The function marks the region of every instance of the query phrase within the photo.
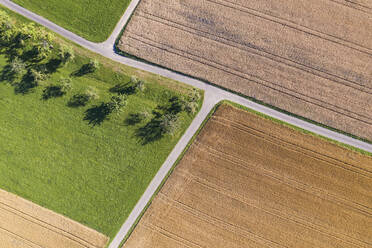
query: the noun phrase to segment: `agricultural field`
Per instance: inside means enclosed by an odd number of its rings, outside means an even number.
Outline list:
[[[123,247],[128,248],[214,247],[218,248],[233,247],[253,247],[326,248],[330,247],[349,248],[355,247],[370,248],[372,241],[372,191],[372,157],[355,152],[313,135],[302,132],[284,124],[232,106],[224,103],[218,108],[163,186]]]
[[[162,1],[142,0],[117,45],[124,55],[133,56],[192,76],[242,94],[295,115],[318,123],[372,141],[372,69],[372,23],[371,19],[372,11],[371,1],[354,1],[292,0],[288,1],[204,0],[199,1],[185,0],[166,0]]]
[[[0,122],[0,188],[87,226],[109,237],[113,238],[156,173],[191,122],[199,109],[203,100],[202,92],[172,80],[122,65],[92,53],[57,36],[53,37],[52,33],[3,8],[0,8]],[[195,98],[187,111],[181,107],[188,103],[191,94]],[[9,21],[4,13],[10,14]]]
[[[108,38],[128,6],[131,0],[46,0],[12,0],[12,1],[33,12],[44,17],[70,31],[88,40],[95,42],[103,42]]]
[[[0,190],[0,243],[2,248],[37,248],[41,247],[50,248],[104,248],[108,241],[107,237],[99,233],[65,217],[43,208],[21,198],[7,192]]]

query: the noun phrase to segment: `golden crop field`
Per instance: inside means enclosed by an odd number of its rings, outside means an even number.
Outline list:
[[[313,248],[372,248],[372,158],[344,148],[319,138],[293,129],[228,105],[221,105],[208,122],[154,200],[125,244],[123,248],[196,248],[203,247],[224,248],[228,247]]]
[[[142,0],[118,44],[119,49],[127,53],[160,65],[210,82],[243,94],[303,117],[367,139],[372,140],[372,5],[368,0],[349,1],[339,0],[251,0],[165,0],[161,1],[149,0]]]
[[[107,237],[95,231],[65,217],[30,202],[10,193],[0,190],[0,247],[3,248],[88,248],[104,248],[108,241]]]

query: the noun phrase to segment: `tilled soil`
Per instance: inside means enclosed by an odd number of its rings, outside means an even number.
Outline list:
[[[95,231],[65,217],[23,199],[10,193],[0,190],[0,247],[3,248],[104,248],[108,241],[107,237]]]
[[[281,1],[207,0],[196,1],[190,0],[166,0],[162,1],[142,0],[131,21],[127,27],[119,43],[119,48],[128,53],[152,62],[210,82],[254,98],[292,113],[367,139],[372,140],[372,10],[368,1],[316,0],[312,1],[300,0]]]
[[[143,217],[123,248],[211,247],[215,248],[238,247],[253,247],[328,248],[332,247],[349,248],[372,248],[372,158],[346,149],[311,135],[302,133],[245,111],[223,104],[205,126],[196,140],[174,171]]]

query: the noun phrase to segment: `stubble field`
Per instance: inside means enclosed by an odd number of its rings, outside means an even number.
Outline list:
[[[348,248],[356,247],[370,248],[372,243],[372,192],[372,159],[319,138],[290,128],[228,105],[222,105],[211,118],[161,190],[125,244],[123,248],[212,247],[260,247],[327,248],[331,247]]]
[[[372,118],[371,114],[372,104],[371,98],[372,94],[372,7],[369,1],[326,1],[322,0],[308,1],[263,1],[225,0],[179,1],[165,0],[160,2],[151,0],[142,0],[118,44],[119,49],[127,53],[151,62],[210,82],[243,94],[297,115],[372,141]]]
[[[97,232],[67,218],[32,203],[0,189],[0,246],[3,248],[38,248],[42,247],[47,248],[101,248],[105,247],[108,241],[107,237]]]

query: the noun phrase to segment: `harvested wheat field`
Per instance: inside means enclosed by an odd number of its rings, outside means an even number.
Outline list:
[[[372,248],[372,158],[344,148],[316,137],[290,128],[228,105],[222,105],[208,122],[154,200],[123,248],[176,248],[187,247],[192,248],[203,247],[220,248],[246,247],[334,248]]]
[[[199,78],[243,94],[298,115],[372,141],[372,3],[367,0],[352,1],[334,0],[268,0],[264,1],[252,0],[165,0],[161,1],[149,0],[142,0],[117,46],[124,52],[171,69]]]
[[[107,237],[97,232],[67,218],[32,203],[10,193],[0,190],[0,247],[3,248],[88,248],[101,248],[105,247],[108,241]]]

